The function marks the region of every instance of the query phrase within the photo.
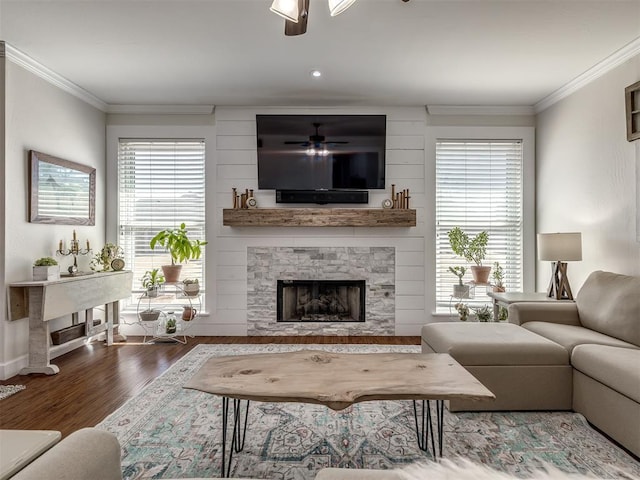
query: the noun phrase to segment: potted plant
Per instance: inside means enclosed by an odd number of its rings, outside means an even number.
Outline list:
[[[148,309],[139,312],[138,314],[141,320],[141,321],[145,322],[150,321],[154,321],[158,320],[159,316],[160,316],[161,312],[160,310],[148,308]]]
[[[448,232],[449,241],[452,249],[456,255],[463,257],[469,262],[476,264],[471,266],[472,275],[475,283],[483,284],[487,284],[491,268],[481,265],[486,255],[486,249],[488,242],[488,233],[484,230],[472,238],[459,227],[456,227]]]
[[[449,271],[458,277],[458,284],[453,284],[453,296],[457,298],[469,298],[469,285],[463,285],[462,279],[466,272],[466,267],[462,266],[455,266],[453,267],[449,267]]]
[[[36,260],[33,265],[33,271],[32,273],[34,281],[47,281],[58,280],[60,277],[60,271],[58,263],[54,258],[50,257],[43,257]]]
[[[483,305],[482,307],[476,308],[473,309],[479,322],[487,322],[491,321],[491,320],[493,313],[491,308],[487,305]]]
[[[455,308],[458,314],[460,322],[461,321],[467,321],[468,319],[469,313],[469,309],[467,305],[461,302],[455,304]]]
[[[492,288],[493,292],[505,292],[505,289],[503,281],[504,279],[504,271],[499,262],[494,262],[493,269],[491,275],[494,283]]]
[[[146,290],[146,295],[151,298],[157,297],[158,293],[158,287],[164,283],[165,283],[165,278],[160,272],[158,268],[149,271],[146,271],[141,280],[142,285]]]
[[[166,330],[165,330],[167,334],[172,334],[176,333],[177,329],[176,320],[175,318],[168,318],[166,322]]]
[[[183,283],[183,290],[186,296],[194,296],[198,295],[200,287],[199,288],[199,283],[198,279],[184,279],[182,283]]]
[[[179,263],[200,258],[201,254],[201,247],[209,242],[197,240],[189,240],[185,223],[181,223],[180,227],[176,229],[167,229],[159,231],[150,241],[150,248],[155,249],[156,244],[164,247],[169,253],[171,257],[171,265],[166,265],[162,266],[163,271],[167,282],[173,283],[178,281],[182,265]]]
[[[90,268],[95,271],[100,267],[100,271],[106,272],[111,270],[113,260],[123,258],[124,252],[122,248],[112,243],[107,243],[102,248],[99,253],[95,254],[90,263]]]

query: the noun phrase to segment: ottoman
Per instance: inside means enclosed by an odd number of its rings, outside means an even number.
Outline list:
[[[495,402],[475,402],[460,400],[449,401],[449,411],[524,410],[572,410],[572,368],[567,350],[554,342],[516,325],[508,323],[479,323],[445,322],[426,324],[421,331],[423,353],[448,353],[497,396]]]

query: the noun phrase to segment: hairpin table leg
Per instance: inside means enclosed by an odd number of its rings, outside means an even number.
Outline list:
[[[229,397],[222,397],[222,447],[221,470],[221,477],[228,478],[230,474],[232,457],[234,452],[238,453],[243,450],[245,443],[246,436],[249,405],[249,401],[247,399],[243,421],[241,404],[242,400],[234,399],[232,412],[233,424],[232,437],[231,444],[229,448],[229,455],[227,460],[227,431],[229,422],[228,419],[230,407]]]

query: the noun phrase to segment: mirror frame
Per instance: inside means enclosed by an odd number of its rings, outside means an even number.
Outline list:
[[[70,225],[87,225],[91,226],[95,225],[95,195],[96,169],[91,167],[32,150],[29,150],[29,177],[30,203],[29,207],[30,213],[30,223],[36,223]],[[89,176],[89,213],[87,217],[69,216],[47,216],[38,214],[39,202],[39,170],[41,162],[55,165],[85,173]]]

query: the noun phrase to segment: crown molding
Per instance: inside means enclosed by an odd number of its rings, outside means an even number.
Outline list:
[[[92,94],[41,64],[24,53],[9,44],[5,43],[6,57],[11,61],[64,91],[82,100],[100,110],[106,113],[107,109],[107,104]]]
[[[115,105],[108,105],[106,111],[110,114],[141,114],[164,115],[210,115],[214,112],[215,106],[213,105]]]
[[[426,105],[427,113],[431,115],[474,115],[478,116],[482,115],[491,116],[500,116],[504,115],[509,116],[525,116],[532,115],[535,113],[532,106],[459,106],[437,105]]]
[[[597,64],[538,102],[533,107],[536,114],[542,111],[561,100],[574,93],[578,90],[640,53],[640,36],[634,40]]]

